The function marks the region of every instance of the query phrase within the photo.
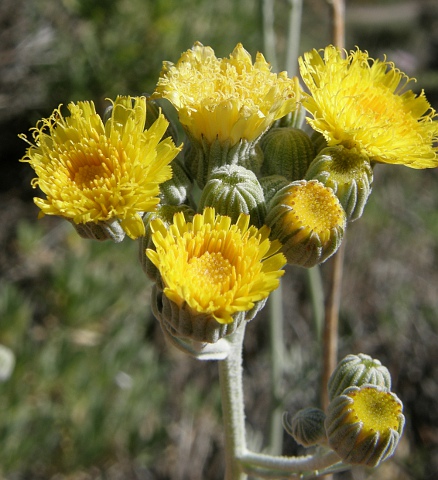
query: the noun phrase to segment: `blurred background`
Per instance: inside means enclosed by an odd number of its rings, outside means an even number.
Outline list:
[[[200,363],[167,346],[149,308],[150,286],[137,259],[137,243],[99,244],[79,239],[69,224],[47,216],[38,222],[30,182],[34,172],[25,164],[19,163],[27,144],[18,138],[59,105],[78,100],[93,100],[101,112],[107,98],[153,92],[163,60],[174,61],[197,40],[213,47],[218,57],[228,56],[239,41],[252,55],[263,50],[263,1],[249,0],[58,0],[0,0],[0,12],[0,216],[0,344],[13,351],[17,363],[11,377],[0,383],[0,477],[9,480],[119,480],[214,480],[223,478],[223,444],[217,366],[213,363]],[[427,480],[438,477],[438,171],[415,171],[402,166],[377,166],[375,172],[374,191],[362,218],[348,227],[340,322],[340,355],[363,352],[381,360],[393,373],[393,389],[403,401],[408,425],[395,457],[374,472],[359,468],[335,477],[341,479]],[[423,87],[432,105],[438,110],[438,5],[436,0],[347,1],[346,47],[367,50],[372,58],[387,56],[403,71],[419,80],[410,87],[419,92]],[[284,335],[290,366],[281,385],[285,396],[282,408],[292,411],[318,403],[321,359],[320,329],[313,319],[306,270],[288,267],[283,287],[286,317]],[[245,344],[245,395],[250,446],[263,451],[268,435],[271,385],[268,309],[248,326]],[[332,42],[328,3],[322,0],[304,0],[300,53]],[[284,69],[288,27],[289,1],[275,1],[276,66]],[[303,453],[291,439],[284,438],[284,454]],[[322,281],[327,284],[330,260],[321,267]]]

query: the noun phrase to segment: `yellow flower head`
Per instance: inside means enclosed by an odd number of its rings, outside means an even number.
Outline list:
[[[192,222],[186,222],[183,213],[175,214],[173,224],[167,229],[162,221],[158,219],[152,220],[151,225],[156,251],[148,249],[146,254],[159,270],[164,284],[164,294],[180,307],[186,302],[195,314],[209,314],[218,322],[222,324],[233,322],[232,314],[252,310],[255,302],[265,299],[279,284],[279,278],[285,273],[281,269],[286,262],[284,256],[277,252],[281,246],[278,241],[269,242],[269,229],[265,226],[260,229],[249,225],[249,215],[241,214],[235,224],[231,224],[231,217],[216,215],[213,208],[207,207],[203,213],[195,215]]]
[[[271,237],[279,240],[283,245],[282,250],[289,264],[311,267],[326,260],[340,247],[346,224],[346,214],[332,189],[315,180],[306,181],[300,180],[291,183],[281,188],[271,200],[265,222],[272,230]]]
[[[405,420],[402,412],[403,405],[396,395],[384,387],[365,384],[359,387],[355,386],[348,388],[340,395],[335,397],[329,405],[325,423],[328,440],[332,449],[347,463],[375,466],[393,454],[398,443],[404,427]]]
[[[342,145],[348,148],[357,148],[373,161],[392,164],[402,164],[414,168],[426,168],[438,166],[437,147],[432,144],[438,140],[438,122],[433,121],[437,116],[425,97],[424,92],[418,95],[404,88],[411,80],[390,62],[369,59],[367,52],[352,51],[344,59],[343,51],[333,46],[327,46],[323,52],[323,58],[317,50],[306,53],[299,60],[301,75],[311,94],[305,95],[302,102],[313,117],[309,122],[315,130],[322,133],[330,146]]]
[[[287,78],[287,72],[272,73],[269,65],[262,54],[258,52],[254,65],[249,53],[239,43],[228,58],[220,59],[216,57],[213,49],[197,42],[192,48],[184,53],[176,64],[165,62],[154,96],[167,98],[178,109],[180,121],[195,139],[205,138],[210,144],[215,140],[230,141],[231,146],[243,139],[251,141],[257,138],[275,121],[297,108],[300,93],[299,80]]]
[[[111,117],[104,123],[98,115],[92,102],[69,103],[70,116],[64,118],[59,108],[47,119],[41,120],[33,130],[34,144],[30,142],[30,146],[22,160],[29,163],[38,175],[32,182],[33,187],[39,187],[46,195],[46,199],[34,198],[35,203],[41,210],[40,215],[59,215],[77,224],[104,222],[115,219],[119,220],[122,228],[132,239],[144,235],[144,226],[140,213],[154,210],[158,202],[159,184],[171,178],[172,174],[169,164],[179,151],[169,137],[161,141],[168,124],[163,115],[159,116],[149,130],[145,130],[146,110],[146,98],[118,97],[112,105]]]

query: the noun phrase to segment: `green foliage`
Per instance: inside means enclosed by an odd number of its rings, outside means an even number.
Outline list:
[[[102,99],[119,95],[150,93],[154,90],[163,60],[176,61],[182,51],[189,49],[197,40],[216,49],[221,56],[229,54],[238,42],[242,42],[252,53],[261,48],[261,33],[258,27],[259,13],[256,3],[249,0],[240,1],[226,0],[219,2],[206,2],[198,0],[101,0],[96,2],[89,0],[74,0],[59,2],[48,0],[33,0],[31,8],[38,22],[49,22],[53,28],[54,42],[56,46],[56,62],[48,67],[49,79],[52,85],[51,95],[53,102],[65,102],[69,100]]]
[[[147,280],[135,263],[135,243],[100,244],[79,239],[68,224],[59,224],[50,234],[59,236],[55,245],[40,228],[22,222],[18,230],[18,249],[31,256],[38,275],[35,282],[14,283],[3,281],[0,292],[0,341],[15,352],[17,363],[11,379],[1,386],[0,435],[1,443],[0,462],[3,472],[28,471],[29,475],[39,472],[45,477],[60,471],[73,471],[120,457],[141,457],[144,464],[149,461],[166,431],[160,422],[164,415],[167,386],[163,381],[169,365],[158,358],[158,349],[147,339],[148,331],[156,324],[149,313]],[[45,263],[44,255],[51,259]]]

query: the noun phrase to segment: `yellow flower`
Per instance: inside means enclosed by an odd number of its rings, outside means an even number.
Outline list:
[[[197,42],[192,48],[184,53],[176,64],[164,61],[161,75],[154,96],[167,98],[178,111],[180,121],[196,139],[205,138],[210,144],[217,139],[222,142],[229,141],[231,146],[243,139],[250,141],[255,140],[275,121],[297,108],[300,89],[297,79],[289,79],[286,72],[272,73],[269,65],[262,54],[258,52],[254,66],[250,55],[240,43],[236,46],[229,59],[218,59],[212,49]]]
[[[169,164],[177,154],[179,150],[168,137],[161,141],[169,122],[161,114],[149,129],[145,131],[146,109],[146,99],[142,97],[118,97],[112,105],[111,117],[104,123],[96,113],[94,103],[88,102],[69,103],[70,116],[64,117],[58,107],[48,119],[42,119],[33,130],[34,144],[22,136],[31,145],[22,160],[29,163],[38,176],[31,182],[34,188],[38,187],[46,194],[46,199],[34,198],[35,203],[41,210],[40,215],[58,215],[78,224],[105,222],[116,219],[131,238],[136,238],[144,234],[144,226],[140,213],[154,210],[159,200],[159,184],[171,178],[172,174]]]
[[[426,168],[438,166],[437,147],[432,144],[438,140],[438,122],[433,121],[437,116],[422,91],[418,96],[405,88],[411,80],[390,62],[369,59],[367,52],[353,51],[344,59],[343,51],[333,46],[327,46],[323,52],[323,59],[316,50],[307,53],[299,59],[301,75],[311,94],[305,95],[302,103],[314,118],[308,121],[315,130],[322,133],[330,146],[342,145],[348,148],[357,148],[373,161],[392,164],[402,164],[414,168]]]
[[[341,458],[346,463],[366,465],[372,467],[376,466],[384,460],[393,454],[403,431],[405,420],[403,413],[403,405],[396,395],[383,387],[374,385],[365,384],[359,387],[355,386],[348,388],[340,395],[335,397],[329,404],[325,424],[329,445]]]
[[[311,267],[328,259],[340,246],[346,225],[346,215],[338,199],[331,188],[326,187],[317,180],[300,180],[291,183],[280,189],[270,202],[270,207],[264,222],[272,229],[271,237],[279,240],[283,245],[282,250],[289,264]]]
[[[285,272],[281,270],[285,263],[284,255],[277,253],[281,245],[277,241],[269,242],[269,229],[265,226],[260,229],[249,225],[249,215],[240,214],[236,224],[231,224],[231,218],[227,216],[216,216],[213,208],[207,207],[203,213],[195,215],[192,222],[186,222],[183,213],[175,214],[173,224],[167,229],[161,220],[155,219],[151,221],[152,238],[157,250],[147,249],[147,255],[159,270],[164,284],[164,295],[180,307],[186,302],[194,314],[209,314],[220,324],[231,323],[233,314],[253,309],[255,302],[265,299],[279,284],[279,278]]]

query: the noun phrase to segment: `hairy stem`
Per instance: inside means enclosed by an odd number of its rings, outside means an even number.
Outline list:
[[[280,282],[280,286],[270,295],[268,302],[270,313],[270,321],[269,325],[270,329],[270,346],[271,368],[271,411],[269,441],[269,450],[271,454],[281,454],[283,442],[283,434],[282,417],[283,413],[282,402],[283,387],[282,384],[283,374],[286,368],[285,361],[284,330],[283,326],[284,322],[284,316],[282,300],[282,285]]]
[[[225,439],[225,455],[226,467],[225,480],[245,480],[247,476],[242,469],[239,459],[246,451],[246,439],[244,405],[242,374],[242,350],[245,327],[244,321],[230,339],[231,348],[227,358],[218,362],[219,366],[219,372]]]

